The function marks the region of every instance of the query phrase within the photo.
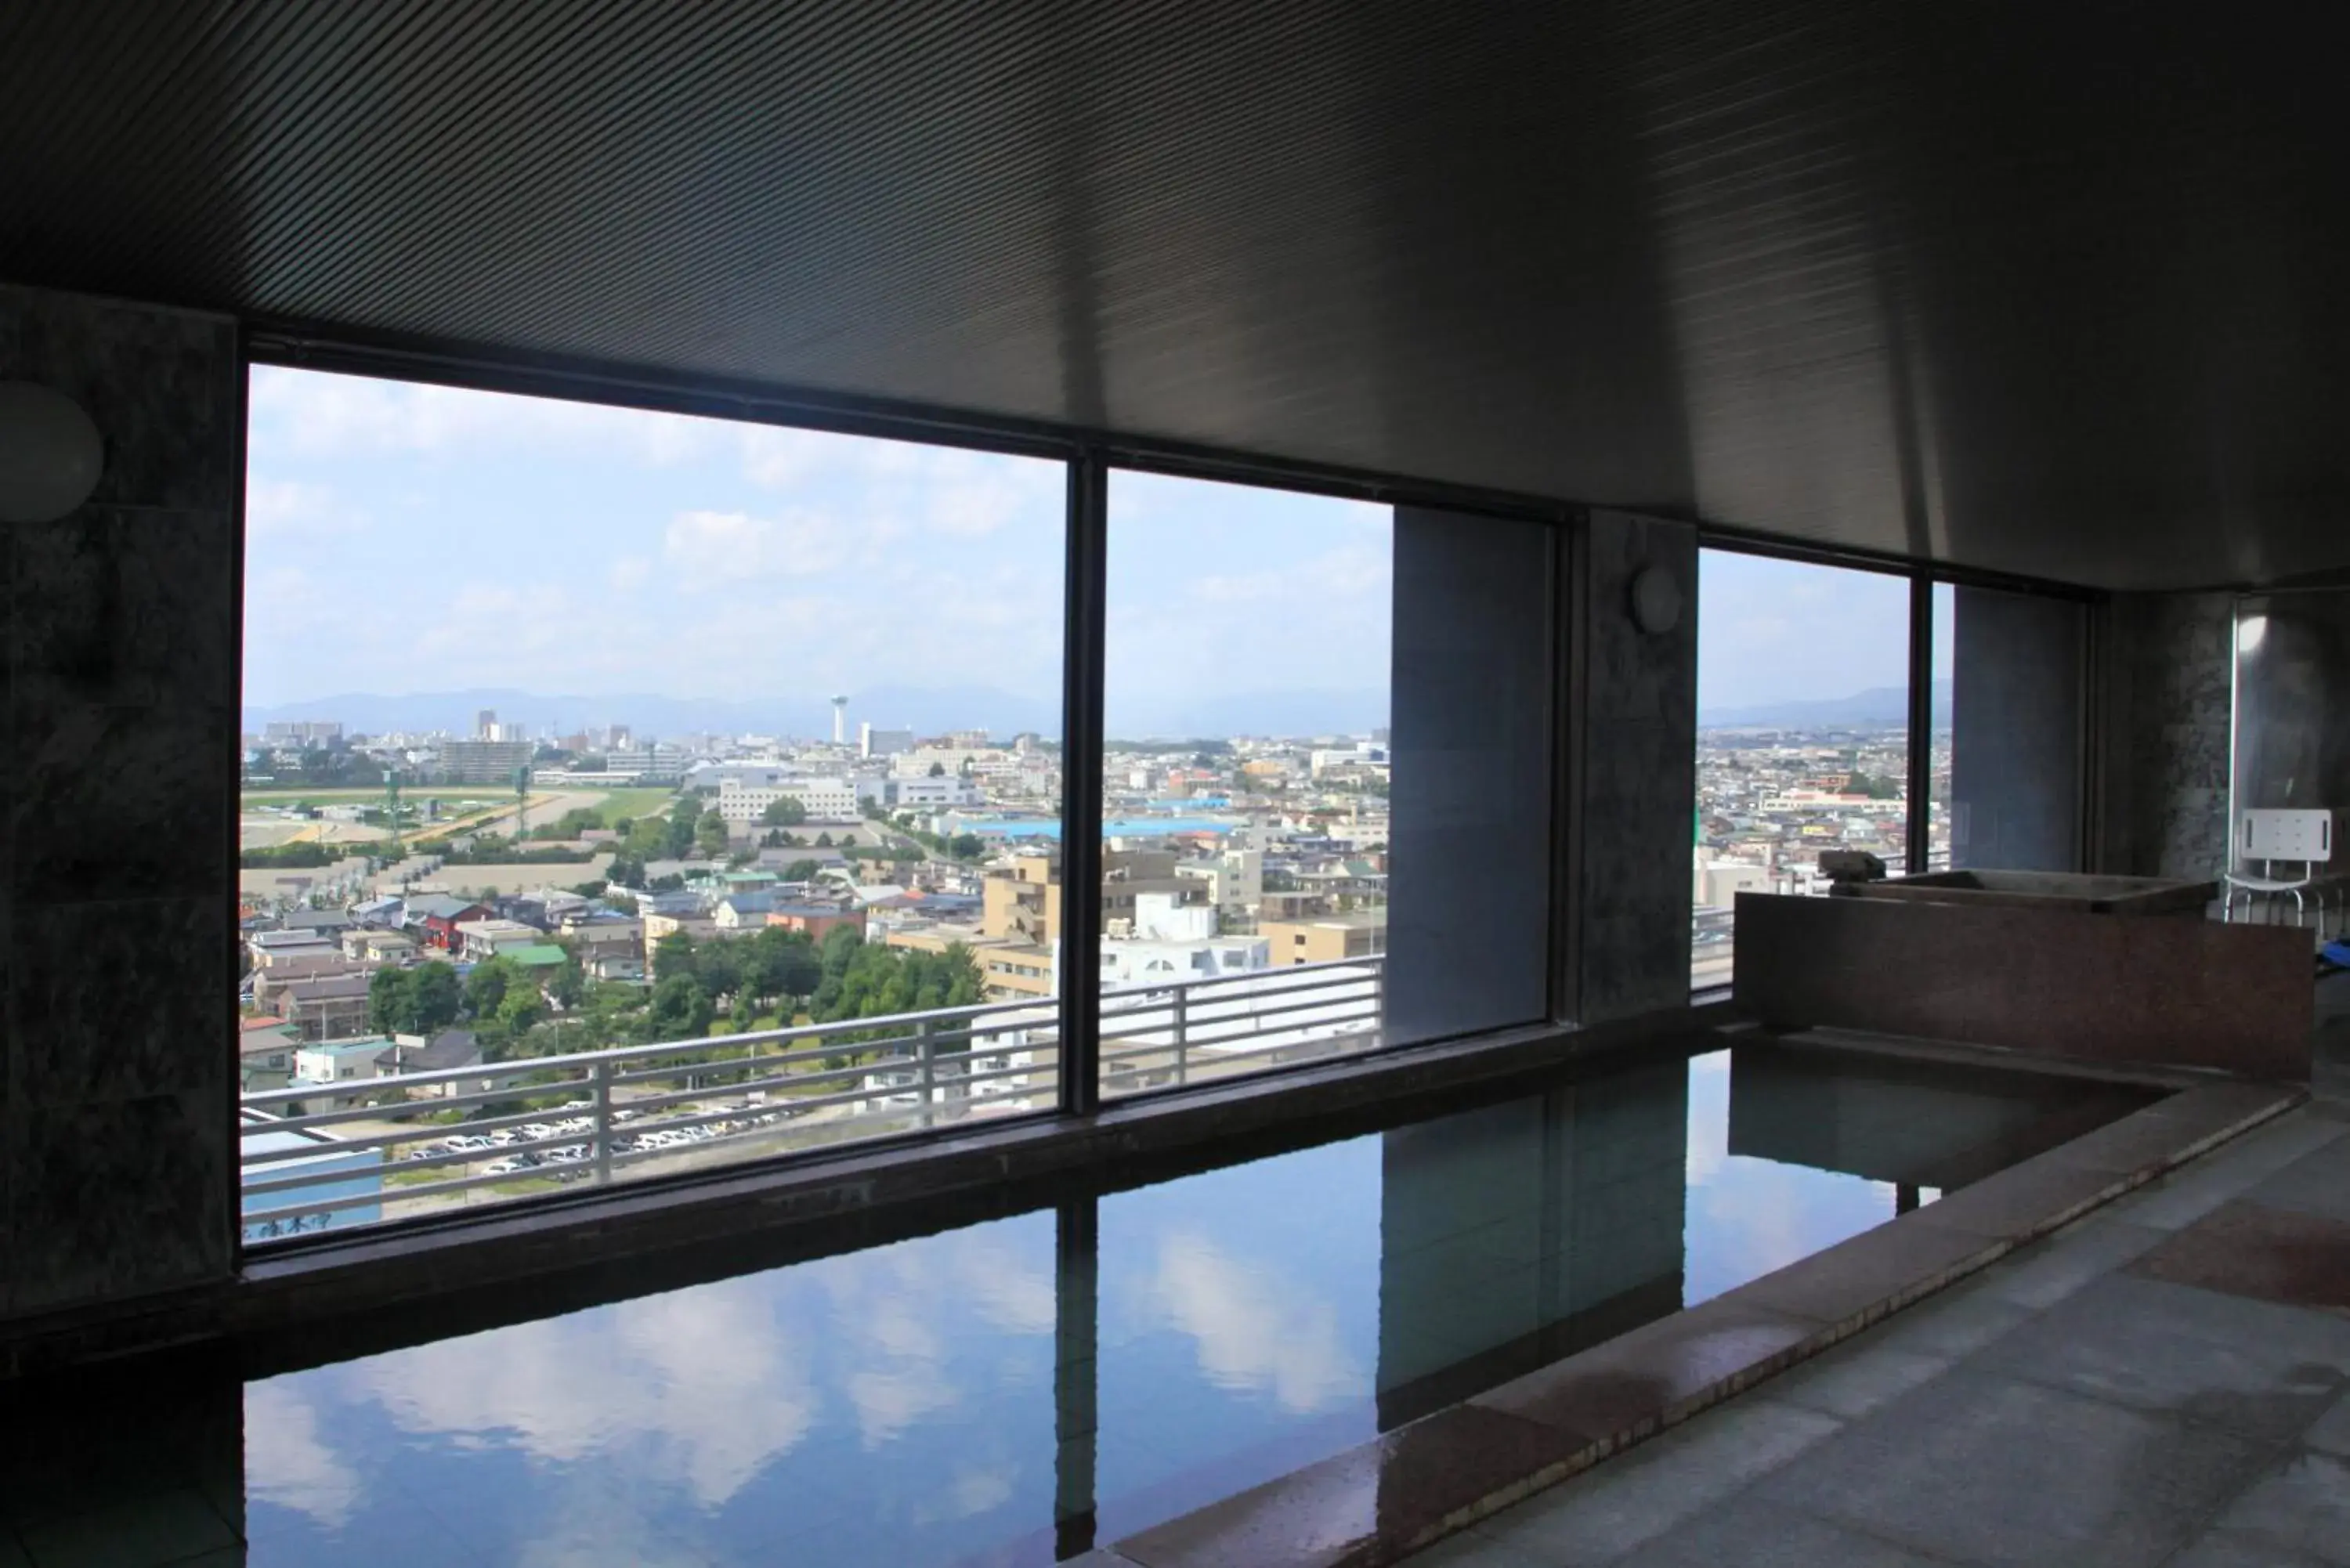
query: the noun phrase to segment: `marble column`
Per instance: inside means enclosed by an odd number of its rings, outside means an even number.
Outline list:
[[[2109,608],[2105,710],[2105,823],[2098,868],[2121,874],[2210,878],[2220,872],[2228,857],[2228,793],[2231,720],[2232,599],[2225,593],[2116,595]]]
[[[234,797],[238,715],[238,494],[242,385],[234,325],[224,317],[0,286],[0,379],[33,380],[63,390],[88,409],[106,441],[106,472],[88,504],[55,523],[0,524],[0,669],[10,765],[0,773],[0,1317],[81,1309],[227,1277],[233,1265],[233,1076],[227,1023],[234,973]]]
[[[1579,1021],[1587,1024],[1686,1004],[1689,996],[1695,778],[1697,538],[1693,526],[1602,511],[1590,516],[1586,580],[1579,607],[1588,692],[1582,732]],[[1669,573],[1682,593],[1683,607],[1678,624],[1666,632],[1645,632],[1633,623],[1629,608],[1632,578],[1651,564]]]

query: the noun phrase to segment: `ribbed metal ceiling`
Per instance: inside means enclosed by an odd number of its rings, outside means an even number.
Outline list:
[[[910,401],[1569,499],[1655,507],[1792,535],[2120,587],[2266,579],[2350,565],[2350,344],[2339,273],[2349,169],[2325,51],[2241,6],[2192,26],[2144,6],[1732,0],[1454,6],[1366,0],[783,4],[741,0],[28,1],[0,8],[0,277],[539,354]]]

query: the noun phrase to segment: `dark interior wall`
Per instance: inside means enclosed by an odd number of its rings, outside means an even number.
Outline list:
[[[1685,1005],[1689,998],[1695,773],[1697,532],[1693,526],[1601,511],[1591,514],[1585,591],[1575,610],[1586,665],[1584,722],[1577,740],[1581,761],[1581,867],[1575,895],[1581,932],[1577,1019],[1590,1023]],[[1679,587],[1684,608],[1669,631],[1645,633],[1631,620],[1631,580],[1650,564],[1664,568]]]
[[[2231,696],[2231,599],[2224,593],[2116,595],[2109,605],[2101,721],[2105,763],[2103,834],[2095,868],[2118,874],[2207,877],[2218,875],[2226,859]]]
[[[232,835],[238,695],[236,519],[241,389],[234,327],[224,318],[0,286],[0,379],[26,379],[64,390],[88,410],[106,441],[106,472],[91,501],[62,521],[0,526],[0,644],[11,766],[0,774],[0,1315],[77,1307],[225,1277],[232,1266],[231,1081],[224,1008],[234,974]]]

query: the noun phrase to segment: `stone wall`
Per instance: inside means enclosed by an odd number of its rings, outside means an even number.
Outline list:
[[[2123,594],[2111,601],[2104,709],[2105,822],[2098,869],[2125,874],[2205,877],[2217,876],[2227,860],[2232,659],[2232,600],[2224,592],[2186,595]]]
[[[10,764],[0,780],[0,1316],[84,1306],[224,1278],[233,1266],[232,1085],[225,1007],[234,979],[234,815],[238,694],[238,531],[241,382],[234,330],[227,319],[0,286],[0,379],[43,382],[78,399],[106,439],[107,471],[90,503],[57,523],[0,524],[0,646]]]
[[[1587,704],[1582,735],[1582,866],[1577,892],[1581,929],[1578,1021],[1592,1023],[1686,1004],[1689,995],[1695,774],[1697,535],[1690,525],[1596,511],[1590,520],[1586,591],[1578,607],[1586,663]],[[1643,633],[1629,618],[1630,582],[1650,563],[1670,571],[1684,597],[1679,623],[1668,633]]]

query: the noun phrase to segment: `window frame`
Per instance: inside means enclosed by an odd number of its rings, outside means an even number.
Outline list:
[[[1491,1038],[1497,1045],[1523,1044],[1530,1028],[1563,1036],[1579,1030],[1584,762],[1581,744],[1590,675],[1578,614],[1589,576],[1589,503],[1106,432],[1079,424],[972,415],[897,400],[543,356],[512,357],[444,339],[265,317],[240,324],[235,588],[241,629],[246,578],[243,474],[250,372],[256,365],[310,369],[1062,462],[1067,473],[1063,617],[1063,972],[1092,982],[1061,986],[1057,1106],[1003,1121],[1025,1127],[1099,1116],[1100,825],[1108,472],[1114,468],[1540,524],[1552,531],[1551,633],[1554,702],[1549,1017],[1536,1023],[1373,1049],[1334,1064],[1339,1074],[1391,1068],[1394,1054]],[[2095,863],[2103,791],[2101,703],[2109,594],[2063,583],[1909,559],[1894,554],[1810,545],[1731,526],[1695,524],[1696,546],[1867,570],[1911,581],[1910,794],[1924,800],[1930,766],[1931,587],[1944,582],[2064,598],[2088,606],[2082,670],[2081,865]],[[616,1196],[694,1188],[798,1169],[840,1151],[820,1148],[753,1158],[715,1169],[534,1197],[498,1214],[549,1218]],[[304,1250],[432,1231],[452,1222],[432,1215],[267,1248],[273,1262]],[[1249,1074],[1251,1090],[1280,1093],[1284,1077],[1307,1086],[1332,1075],[1334,1063],[1306,1061]],[[936,1129],[868,1138],[843,1147],[859,1156],[939,1142]],[[1120,1110],[1214,1093],[1215,1085],[1153,1088],[1118,1098]],[[224,1108],[236,1147],[238,1097],[233,1090]],[[1923,844],[1927,815],[1912,812],[1912,846]],[[234,789],[238,758],[233,744],[223,751]],[[234,818],[231,818],[228,864],[237,864]]]
[[[1937,629],[1933,598],[1935,588],[1944,586],[1980,588],[2079,604],[2085,607],[2083,644],[2079,663],[2077,846],[2073,870],[2088,871],[2097,864],[2103,788],[2099,744],[2109,592],[2045,579],[1981,570],[1860,549],[1808,545],[1734,528],[1700,524],[1698,551],[1715,551],[1874,574],[1906,580],[1908,590],[1906,789],[1910,805],[1905,824],[1905,863],[1908,867],[1929,867],[1932,721],[1932,666]]]

